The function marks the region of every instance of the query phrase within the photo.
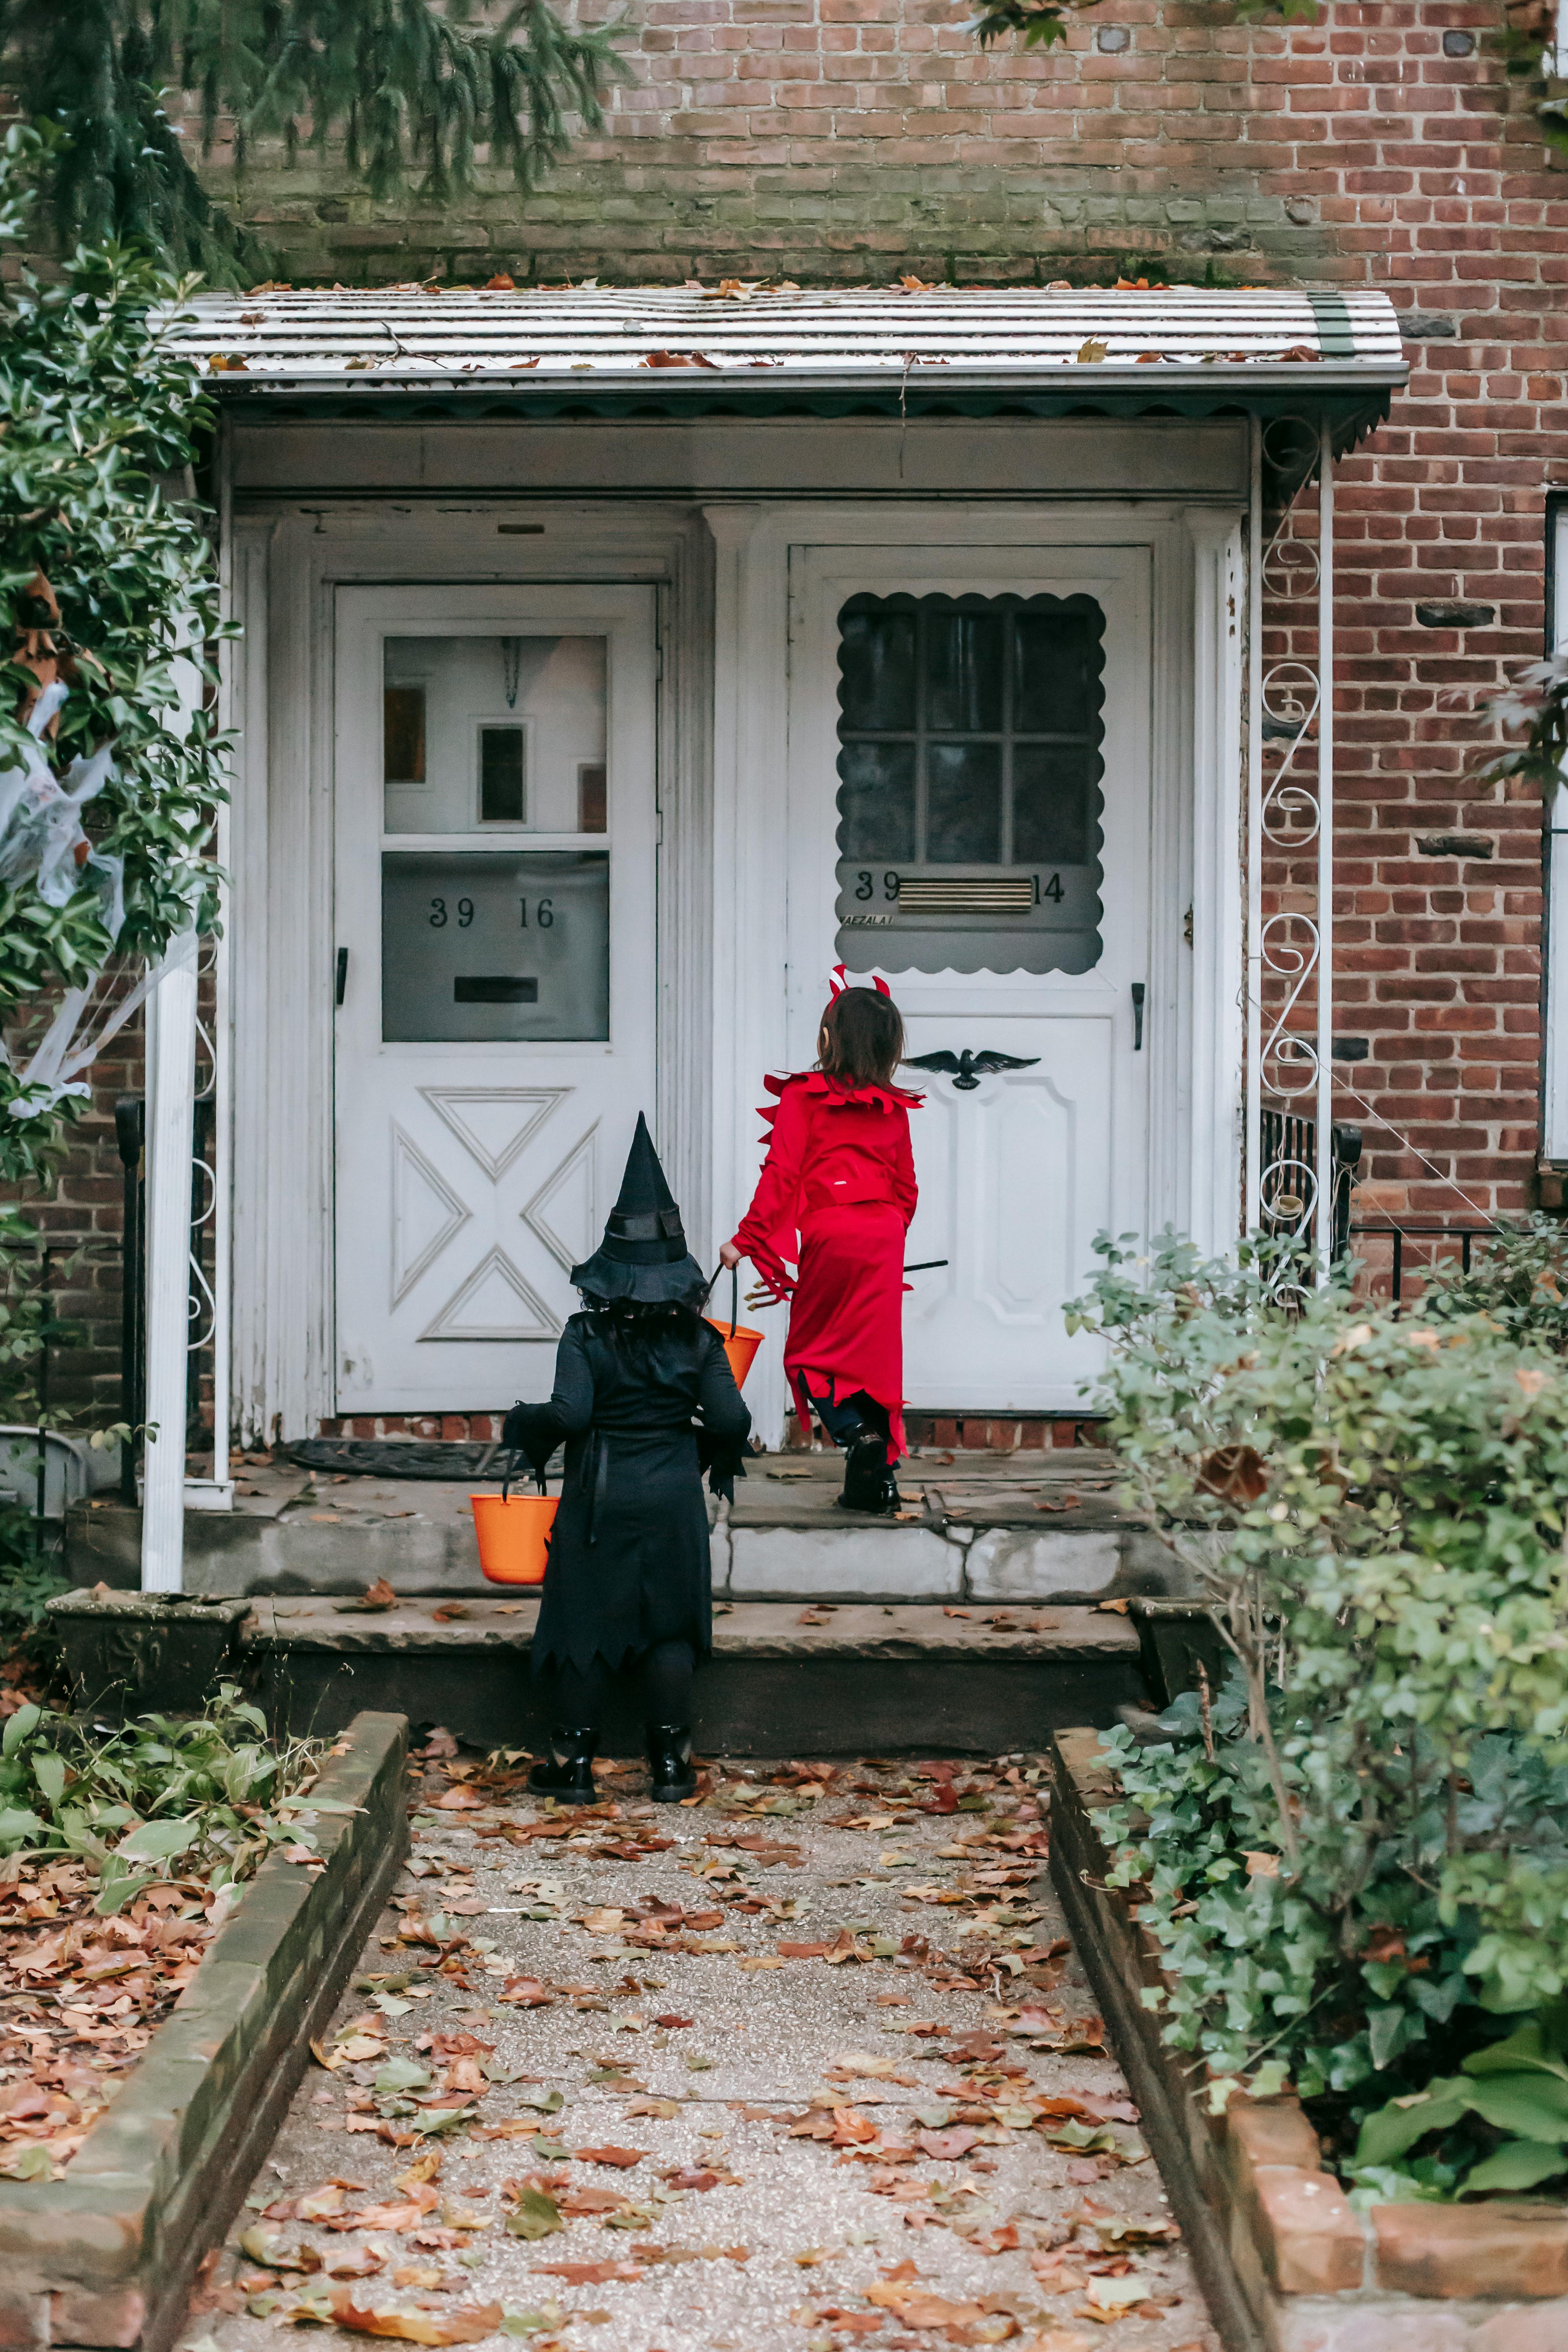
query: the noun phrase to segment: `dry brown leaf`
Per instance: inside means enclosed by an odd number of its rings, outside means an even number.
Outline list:
[[[571,2284],[596,2284],[639,2279],[645,2275],[644,2266],[632,2261],[613,2261],[584,2262],[563,2260],[534,2265],[536,2273],[561,2278]]]
[[[576,2160],[623,2168],[629,2168],[643,2161],[647,2152],[611,2145],[597,2147],[583,2147],[574,2152]]]
[[[438,2313],[421,2311],[377,2311],[355,2303],[352,2288],[333,2287],[330,2299],[334,2322],[350,2332],[396,2338],[427,2346],[448,2346],[477,2342],[499,2331],[504,2315],[500,2304],[464,2306]]]
[[[397,1605],[397,1595],[385,1578],[377,1578],[369,1586],[357,1601],[348,1605],[360,1611],[373,1612],[385,1611]]]

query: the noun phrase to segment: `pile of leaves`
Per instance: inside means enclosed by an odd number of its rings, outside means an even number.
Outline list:
[[[57,2177],[190,1979],[204,1949],[261,1860],[275,1850],[306,1867],[318,1866],[317,1811],[338,1809],[310,1793],[321,1751],[303,1743],[272,1747],[261,1714],[226,1685],[201,1718],[175,1720],[148,1715],[113,1733],[26,1703],[8,1715],[0,1742],[0,2173],[26,2179]]]
[[[1123,1885],[1166,1954],[1166,2038],[1205,2057],[1220,2100],[1240,2083],[1265,2095],[1292,2082],[1350,2170],[1369,2165],[1378,2194],[1481,2193],[1568,2173],[1568,2099],[1552,2133],[1534,2097],[1525,2130],[1510,2127],[1495,2095],[1431,2105],[1426,2134],[1360,2137],[1369,2116],[1458,2076],[1532,2015],[1550,2052],[1547,2020],[1568,1991],[1568,1653],[1563,1497],[1568,1489],[1568,1369],[1451,1294],[1431,1318],[1397,1318],[1336,1287],[1310,1292],[1281,1312],[1266,1264],[1209,1265],[1170,1238],[1142,1261],[1106,1243],[1106,1268],[1078,1318],[1110,1343],[1104,1398],[1134,1503],[1185,1564],[1235,1661],[1225,1689],[1186,1696],[1162,1720],[1167,1741],[1139,1749],[1127,1731],[1110,1735],[1125,1800],[1101,1819]]]

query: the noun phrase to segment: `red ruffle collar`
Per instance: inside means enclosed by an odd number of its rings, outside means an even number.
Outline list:
[[[782,1097],[787,1087],[797,1085],[824,1100],[830,1108],[860,1106],[877,1108],[887,1113],[922,1107],[924,1096],[892,1086],[868,1085],[854,1089],[818,1069],[777,1077],[765,1074],[763,1087],[775,1097]],[[764,1107],[760,1115],[770,1119],[775,1113]]]

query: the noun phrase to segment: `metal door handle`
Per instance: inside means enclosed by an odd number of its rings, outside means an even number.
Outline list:
[[[1134,1051],[1142,1051],[1143,1043],[1143,1029],[1146,984],[1142,982],[1132,982],[1131,986],[1134,1020]]]
[[[350,951],[345,948],[339,948],[336,956],[335,986],[335,1003],[340,1008],[344,1004],[350,956]]]

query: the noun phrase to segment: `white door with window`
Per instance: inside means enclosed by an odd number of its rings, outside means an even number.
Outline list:
[[[548,1391],[558,1334],[577,1303],[568,1269],[592,1251],[615,1193],[639,1109],[654,1113],[656,813],[654,592],[640,587],[342,588],[337,625],[335,1167],[337,1407],[340,1413],[492,1410]]]
[[[1088,1341],[1068,1338],[1062,1310],[1092,1269],[1095,1233],[1147,1227],[1149,1070],[1172,1044],[1148,1018],[1151,790],[1150,551],[1145,547],[973,549],[796,547],[791,563],[789,1052],[793,1067],[810,1064],[830,966],[841,961],[856,979],[884,975],[906,1019],[909,1083],[926,1096],[910,1119],[921,1197],[907,1258],[943,1263],[911,1275],[905,1320],[905,1399],[913,1407],[1041,1412],[1074,1410],[1096,1360]]]

